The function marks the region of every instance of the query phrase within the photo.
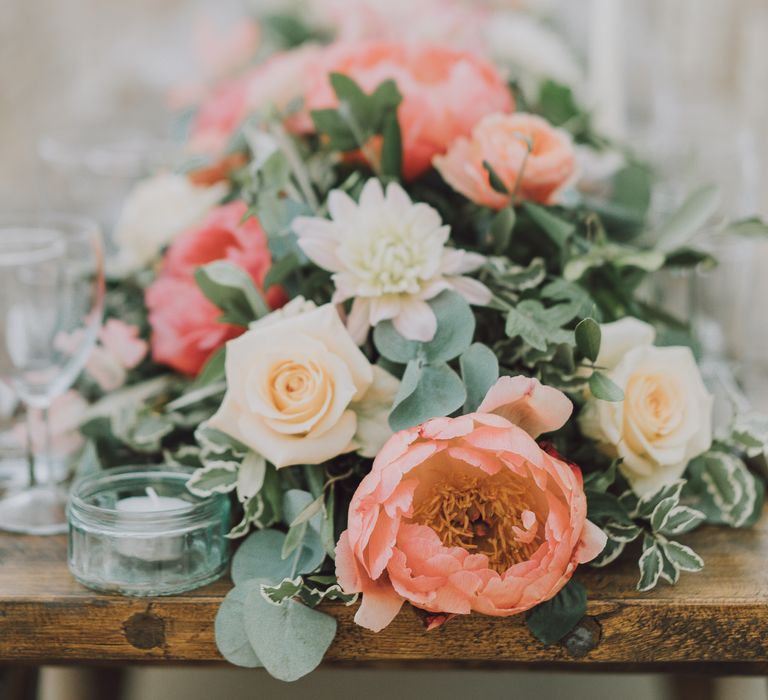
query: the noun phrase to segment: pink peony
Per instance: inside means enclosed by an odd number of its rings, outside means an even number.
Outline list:
[[[202,294],[194,279],[194,269],[216,260],[226,260],[247,271],[260,290],[271,265],[271,257],[264,232],[255,217],[241,221],[247,210],[245,202],[237,201],[214,209],[202,223],[177,237],[167,252],[159,278],[147,289],[145,298],[152,328],[151,342],[153,359],[188,375],[196,375],[211,355],[231,339],[241,334],[244,328],[217,322],[222,313]],[[287,301],[284,292],[278,287],[271,287],[266,294],[267,301],[272,308],[277,308]]]
[[[502,78],[491,64],[471,53],[430,45],[413,45],[385,42],[363,42],[347,44],[336,44],[329,47],[309,77],[305,103],[308,110],[335,107],[337,101],[329,80],[329,73],[338,72],[350,76],[369,94],[386,79],[394,79],[404,99],[399,108],[398,115],[402,133],[404,160],[404,177],[414,179],[429,169],[434,156],[445,152],[458,137],[468,136],[477,122],[488,113],[511,111],[514,107],[513,99]]]
[[[587,508],[580,470],[545,452],[533,438],[561,427],[571,414],[572,404],[561,392],[524,377],[504,377],[492,388],[477,412],[457,418],[437,418],[394,435],[380,451],[369,474],[362,480],[350,504],[347,530],[341,536],[336,549],[336,574],[345,593],[362,592],[362,603],[354,619],[361,625],[377,632],[390,623],[405,600],[426,611],[450,615],[477,612],[502,617],[522,612],[556,595],[572,576],[578,564],[592,560],[604,547],[606,535],[586,518]]]
[[[575,156],[570,137],[566,132],[553,127],[541,117],[529,114],[517,113],[509,115],[495,114],[487,116],[474,127],[471,139],[461,138],[455,141],[446,155],[434,158],[434,164],[445,180],[456,190],[478,204],[496,209],[500,209],[512,203],[512,193],[516,191],[517,200],[530,200],[546,204],[551,202],[559,190],[572,179],[575,172]],[[489,163],[511,194],[498,193],[491,185],[488,172],[482,161]]]

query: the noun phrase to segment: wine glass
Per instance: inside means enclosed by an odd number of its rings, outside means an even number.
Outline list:
[[[38,409],[42,415],[44,431],[41,448],[28,447],[30,471],[29,485],[0,498],[0,529],[31,534],[53,534],[66,531],[66,491],[52,480],[52,438],[48,412],[53,401],[69,389],[83,368],[96,339],[101,324],[105,291],[103,249],[98,226],[90,220],[63,214],[23,214],[0,217],[0,379],[9,384],[29,409]],[[47,475],[44,484],[38,478],[43,472]]]

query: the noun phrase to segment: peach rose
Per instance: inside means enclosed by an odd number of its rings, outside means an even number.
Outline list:
[[[316,307],[298,297],[281,310],[253,324],[249,331],[227,345],[226,365],[227,391],[220,409],[209,421],[209,425],[239,440],[279,468],[297,464],[319,464],[356,448],[366,454],[372,443],[381,439],[381,431],[374,428],[375,423],[385,423],[399,385],[395,379],[379,368],[374,369],[346,330],[333,304]],[[381,446],[380,442],[373,447],[374,453]]]
[[[504,377],[492,388],[477,412],[457,418],[437,418],[394,435],[380,451],[369,474],[362,480],[350,504],[347,530],[341,536],[336,549],[336,574],[346,593],[361,592],[363,597],[355,622],[377,632],[389,624],[405,601],[432,613],[467,614],[472,611],[504,617],[524,611],[556,595],[572,576],[578,564],[592,560],[604,547],[606,535],[586,518],[587,510],[580,470],[542,450],[533,438],[561,427],[573,411],[570,402],[561,392],[524,377]]]
[[[228,260],[247,272],[260,290],[271,265],[271,257],[264,232],[255,217],[242,221],[248,206],[239,200],[214,209],[200,225],[181,234],[168,249],[159,278],[147,289],[145,297],[152,329],[151,347],[153,359],[187,375],[196,375],[211,355],[227,341],[243,332],[241,327],[218,322],[221,312],[206,299],[194,280],[194,269],[216,260]],[[267,301],[272,308],[280,307],[286,300],[284,292],[278,287],[271,287],[266,294]]]
[[[570,137],[566,132],[555,128],[542,118],[531,114],[518,113],[509,115],[495,114],[487,116],[473,129],[471,139],[460,138],[455,141],[445,156],[436,156],[434,164],[446,182],[475,203],[499,210],[512,203],[512,193],[516,191],[516,198],[547,204],[552,202],[559,190],[570,181],[575,172],[575,156]],[[489,174],[482,161],[490,163],[510,194],[499,193],[491,187]]]
[[[445,152],[458,137],[467,136],[482,117],[491,113],[511,111],[514,107],[513,97],[493,65],[470,53],[432,45],[413,45],[385,42],[362,42],[332,45],[310,75],[304,103],[308,110],[334,107],[338,103],[329,81],[329,73],[338,72],[350,76],[369,94],[386,79],[394,79],[403,97],[398,113],[402,136],[404,160],[404,177],[414,179],[429,169],[434,156]]]

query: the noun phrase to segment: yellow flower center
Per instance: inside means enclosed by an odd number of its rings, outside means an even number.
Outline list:
[[[525,529],[522,523],[522,512],[533,509],[526,503],[526,484],[505,470],[491,476],[476,476],[463,472],[447,474],[440,480],[431,484],[427,497],[415,500],[413,521],[429,527],[436,532],[443,544],[448,547],[460,547],[474,554],[485,554],[488,558],[490,567],[499,573],[503,573],[512,565],[529,559],[539,546],[541,540],[538,535],[529,543],[520,542],[513,528]]]

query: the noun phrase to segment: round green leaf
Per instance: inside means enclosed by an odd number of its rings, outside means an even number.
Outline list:
[[[462,380],[447,364],[419,366],[417,362],[411,362],[407,367],[395,405],[389,416],[390,427],[395,431],[402,430],[422,423],[430,418],[449,415],[464,404],[467,394]]]
[[[601,330],[599,325],[591,318],[585,318],[575,327],[575,338],[576,344],[581,354],[592,362],[596,362],[599,353],[601,342]]]
[[[315,570],[326,556],[319,535],[313,528],[307,528],[307,533],[314,533],[314,537],[307,535],[301,545],[301,554],[294,571],[295,552],[283,560],[282,553],[286,535],[276,530],[266,529],[255,532],[245,539],[233,557],[231,572],[232,579],[236,585],[249,580],[256,580],[274,585],[298,573],[307,573]]]
[[[252,588],[245,598],[244,607],[245,626],[248,638],[255,653],[272,676],[282,681],[294,681],[309,673],[318,666],[335,636],[337,624],[334,618],[290,599],[277,604],[266,599],[259,589]]]
[[[222,602],[216,615],[214,628],[217,647],[224,658],[231,663],[241,667],[252,668],[261,667],[262,664],[253,649],[246,633],[244,613],[244,602],[246,597],[251,590],[260,589],[261,583],[257,581],[247,581],[229,591]]]
[[[466,388],[467,397],[464,406],[466,414],[475,411],[482,401],[490,388],[497,380],[499,376],[499,367],[498,360],[493,352],[486,346],[481,343],[474,343],[460,356],[460,365],[462,377]]]
[[[609,377],[599,372],[593,372],[589,380],[589,388],[595,398],[606,401],[617,402],[623,401],[624,397],[624,393],[621,388],[616,385]]]
[[[394,362],[404,364],[417,357],[420,345],[417,341],[412,341],[406,339],[398,333],[391,321],[383,321],[376,325],[373,334],[374,343],[378,351],[386,358]]]
[[[470,346],[474,335],[475,327],[475,317],[469,305],[463,297],[453,291],[445,291],[429,302],[437,320],[437,330],[433,339],[422,346],[425,358],[431,363],[446,362],[460,355]]]

